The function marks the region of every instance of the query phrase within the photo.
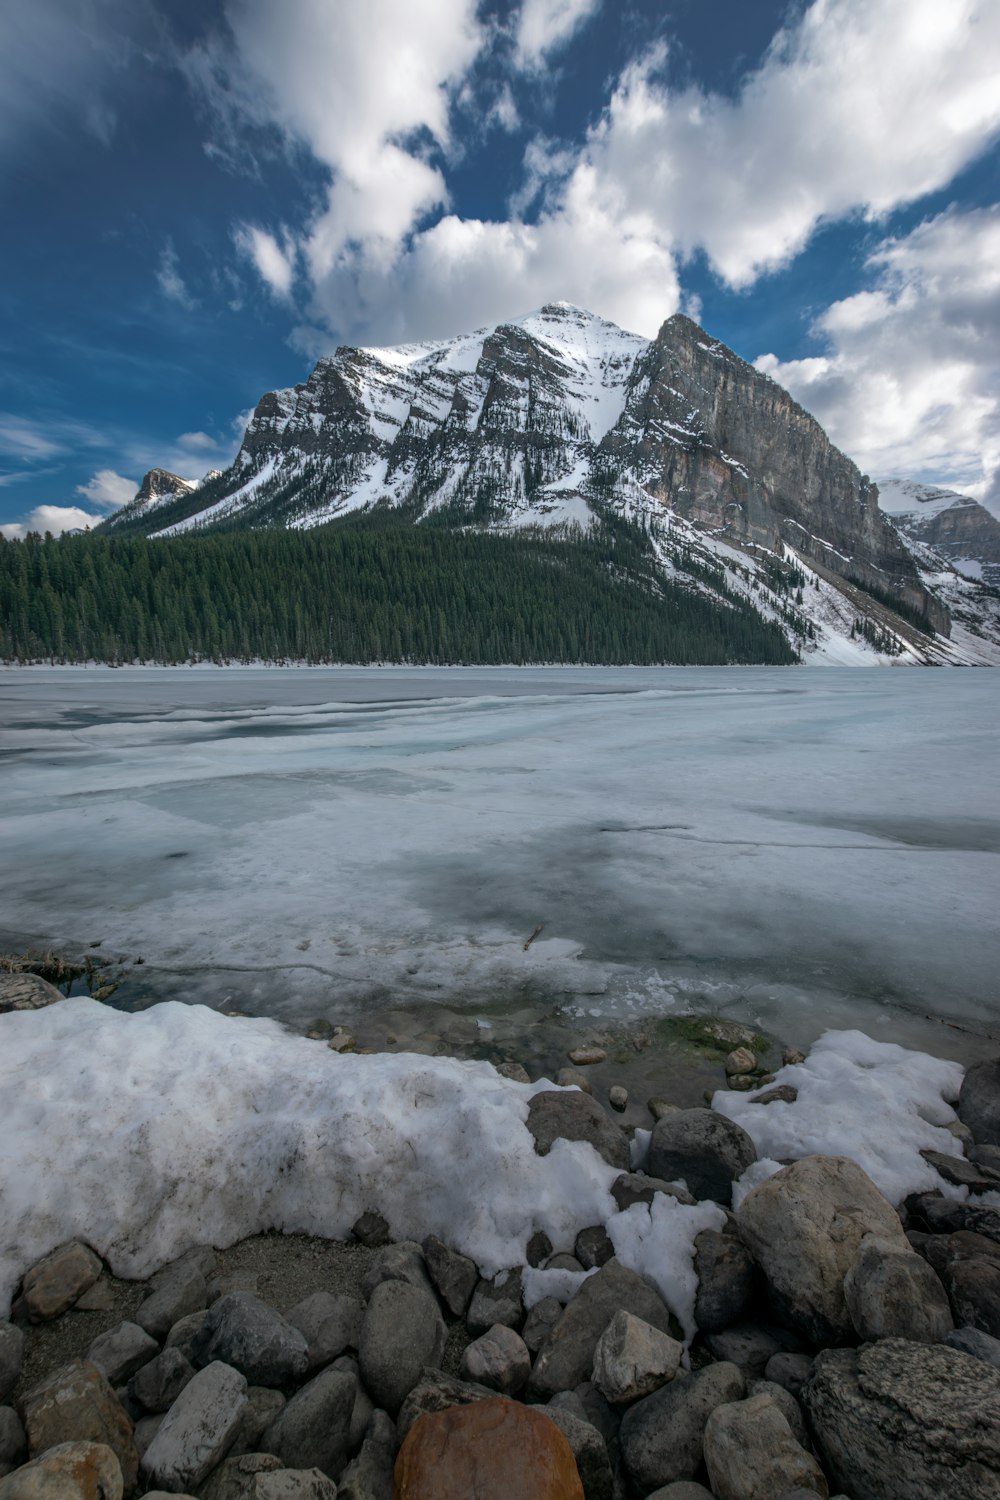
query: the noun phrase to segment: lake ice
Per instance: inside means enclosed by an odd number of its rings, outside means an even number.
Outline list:
[[[996,676],[985,671],[784,669],[125,669],[16,669],[0,672],[0,856],[5,874],[0,924],[4,946],[88,944],[144,957],[143,990],[292,1020],[348,1020],[362,1008],[446,1001],[491,1010],[517,995],[603,1018],[698,1007],[753,1021],[802,1046],[832,1026],[859,1026],[877,1036],[967,1060],[993,1050],[1000,1031]]]

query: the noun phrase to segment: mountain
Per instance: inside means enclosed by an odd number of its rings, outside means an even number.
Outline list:
[[[171,537],[190,532],[276,527],[299,529],[376,514],[401,525],[430,524],[511,534],[529,527],[567,536],[587,533],[613,516],[640,526],[663,576],[712,597],[721,609],[738,595],[781,628],[797,651],[843,663],[888,658],[916,662],[1000,660],[1000,631],[980,585],[958,579],[950,595],[968,605],[976,624],[953,637],[951,604],[929,580],[951,567],[940,555],[916,557],[907,539],[879,507],[877,487],[829,441],[819,424],[778,385],[681,314],[667,320],[654,340],[643,339],[568,303],[555,303],[519,319],[445,341],[384,348],[343,348],[320,360],[305,383],[261,397],[231,468],[205,482],[126,507],[104,524],[110,533]]]
[[[197,483],[160,468],[154,468],[146,473],[135,496],[103,524],[105,529],[124,530],[146,522],[151,513],[180,498],[193,493],[199,488]],[[221,471],[212,471],[216,476]]]
[[[879,504],[908,539],[934,549],[951,562],[956,571],[966,577],[980,579],[995,586],[1000,585],[1000,521],[974,499],[956,492],[906,480],[892,479],[879,483]]]

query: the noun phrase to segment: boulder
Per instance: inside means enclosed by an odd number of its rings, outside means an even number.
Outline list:
[[[855,1349],[824,1350],[817,1357],[812,1377],[803,1389],[803,1399],[825,1471],[854,1500],[979,1500],[1000,1494],[1000,1374],[979,1360],[947,1345],[923,1345],[897,1339],[887,1339]]]
[[[348,1458],[351,1419],[358,1388],[356,1377],[344,1371],[324,1370],[290,1398],[275,1421],[259,1439],[259,1451],[275,1454],[285,1467],[293,1469],[319,1469],[330,1478],[336,1479]]]
[[[582,1284],[539,1352],[529,1383],[531,1399],[545,1401],[560,1391],[569,1390],[591,1377],[598,1341],[617,1312],[624,1310],[645,1321],[663,1333],[677,1336],[680,1331],[660,1296],[644,1278],[622,1266],[615,1257]]]
[[[781,1385],[764,1379],[755,1381],[749,1387],[747,1393],[748,1397],[766,1396],[773,1401],[784,1416],[797,1442],[804,1448],[809,1448],[809,1440],[802,1408],[797,1398]]]
[[[770,1297],[780,1314],[817,1346],[852,1341],[854,1332],[844,1290],[844,1277],[854,1262],[866,1234],[874,1234],[908,1254],[910,1249],[896,1211],[857,1164],[847,1158],[814,1156],[801,1159],[773,1175],[747,1195],[736,1214],[739,1235],[766,1277]]]
[[[359,1298],[348,1295],[336,1295],[323,1291],[318,1291],[302,1300],[284,1314],[286,1321],[303,1335],[307,1344],[308,1372],[312,1373],[331,1363],[349,1348],[357,1350],[365,1309],[365,1303]]]
[[[194,1341],[206,1322],[207,1308],[184,1316],[172,1325],[164,1341],[164,1348],[177,1348],[190,1362]]]
[[[931,1266],[908,1246],[901,1247],[898,1239],[888,1242],[873,1235],[866,1235],[844,1279],[844,1294],[855,1331],[863,1342],[891,1336],[930,1343],[939,1342],[954,1326],[946,1292]]]
[[[801,1347],[795,1335],[774,1325],[745,1322],[732,1325],[720,1333],[706,1334],[704,1338],[705,1345],[715,1359],[731,1363],[740,1367],[747,1379],[760,1379],[774,1355],[795,1350]]]
[[[231,1458],[257,1452],[264,1432],[278,1419],[286,1404],[286,1398],[282,1393],[271,1388],[248,1385],[246,1393],[247,1402],[242,1414],[235,1438],[228,1451]]]
[[[623,1309],[614,1315],[599,1339],[594,1354],[593,1383],[610,1403],[618,1405],[630,1403],[650,1394],[676,1376],[684,1350],[682,1343]]]
[[[588,1142],[611,1165],[624,1172],[630,1168],[630,1152],[628,1139],[621,1127],[615,1124],[595,1100],[579,1091],[553,1091],[538,1092],[530,1099],[527,1127],[534,1139],[536,1153],[545,1156],[557,1139]]]
[[[240,1371],[253,1385],[282,1386],[296,1382],[305,1375],[308,1364],[308,1346],[302,1333],[266,1304],[246,1293],[236,1292],[220,1297],[211,1307],[201,1329],[192,1342],[192,1363],[199,1367],[218,1361]]]
[[[166,1268],[153,1279],[150,1294],[140,1305],[135,1314],[134,1321],[154,1338],[163,1339],[179,1321],[189,1315],[203,1311],[208,1306],[208,1294],[205,1276],[196,1262],[184,1260]]]
[[[338,1486],[318,1469],[294,1469],[286,1468],[263,1472],[257,1475],[253,1483],[251,1500],[337,1500]]]
[[[393,1471],[397,1449],[396,1430],[391,1418],[384,1411],[376,1410],[372,1413],[360,1451],[343,1472],[338,1483],[337,1500],[392,1500],[393,1488]]]
[[[22,1397],[20,1407],[32,1458],[57,1445],[74,1442],[105,1445],[113,1451],[120,1467],[125,1491],[130,1492],[134,1487],[138,1472],[138,1454],[134,1442],[132,1425],[105,1376],[93,1363],[77,1360],[60,1368]]]
[[[775,1354],[768,1360],[764,1373],[764,1381],[782,1387],[797,1400],[805,1382],[811,1375],[814,1361],[811,1356],[792,1352],[780,1352]]]
[[[635,1203],[651,1204],[657,1193],[663,1193],[674,1198],[681,1203],[689,1206],[698,1201],[691,1194],[677,1184],[636,1172],[622,1173],[612,1184],[611,1192],[619,1210],[624,1211]]]
[[[455,1406],[466,1405],[494,1397],[497,1393],[479,1384],[460,1380],[438,1369],[426,1368],[421,1373],[420,1380],[406,1398],[400,1410],[396,1426],[400,1440],[404,1439],[413,1425],[420,1416],[440,1412]]]
[[[480,1279],[477,1284],[466,1315],[466,1323],[470,1334],[477,1337],[498,1323],[517,1330],[523,1325],[525,1314],[523,1299],[521,1267],[517,1267],[501,1273],[492,1280]]]
[[[574,1247],[575,1257],[585,1269],[594,1269],[606,1264],[614,1254],[614,1247],[603,1224],[584,1228],[577,1234]]]
[[[80,1241],[73,1241],[59,1247],[33,1266],[24,1276],[17,1305],[32,1323],[48,1321],[68,1310],[101,1276],[104,1266],[94,1251]]]
[[[226,1456],[236,1436],[247,1401],[247,1381],[242,1373],[220,1362],[214,1362],[198,1372],[181,1393],[165,1417],[142,1460],[142,1470],[152,1486],[175,1492],[189,1492],[196,1489],[206,1477]]]
[[[1000,1210],[972,1202],[959,1202],[931,1193],[911,1196],[905,1202],[912,1218],[923,1224],[933,1234],[949,1234],[965,1231],[979,1234],[1000,1243]]]
[[[0,1481],[0,1500],[122,1500],[124,1485],[120,1466],[114,1452],[107,1445],[81,1441],[56,1445],[40,1457],[14,1471]]]
[[[27,1456],[27,1437],[22,1423],[15,1410],[10,1407],[0,1407],[0,1465],[16,1465],[24,1462]]]
[[[582,1500],[584,1492],[570,1445],[555,1423],[537,1411],[497,1396],[488,1400],[419,1417],[410,1430],[396,1459],[394,1500],[442,1500],[446,1497],[475,1496],[477,1500]]]
[[[125,1321],[101,1335],[90,1344],[85,1357],[99,1368],[113,1386],[118,1385],[126,1381],[159,1353],[159,1344],[136,1324]]]
[[[978,1145],[1000,1146],[1000,1057],[975,1064],[966,1071],[959,1096],[957,1111],[960,1120],[969,1127]]]
[[[464,1317],[467,1311],[479,1277],[475,1261],[447,1247],[437,1236],[429,1235],[422,1243],[424,1262],[432,1283],[445,1306],[454,1317]]]
[[[465,1348],[462,1358],[460,1373],[464,1378],[488,1387],[502,1395],[517,1395],[527,1382],[531,1367],[531,1357],[525,1343],[515,1331],[498,1323]]]
[[[178,1349],[172,1348],[164,1351],[142,1366],[128,1383],[128,1396],[139,1408],[149,1413],[159,1413],[166,1412],[195,1374],[194,1368]]]
[[[536,1354],[544,1344],[555,1325],[563,1314],[563,1306],[555,1297],[544,1297],[529,1310],[521,1335],[526,1346],[532,1354]]]
[[[586,1418],[575,1415],[572,1411],[550,1403],[547,1407],[531,1409],[539,1411],[561,1431],[570,1445],[583,1489],[585,1500],[613,1500],[614,1488],[614,1477],[606,1445],[600,1433]]]
[[[941,1274],[957,1324],[971,1326],[995,1338],[1000,1338],[1000,1264],[984,1259],[950,1259]]]
[[[756,1149],[751,1138],[739,1125],[711,1109],[699,1108],[672,1113],[659,1120],[654,1127],[650,1141],[648,1163],[650,1174],[665,1179],[682,1179],[698,1200],[711,1199],[727,1207],[731,1204],[732,1185],[757,1159]]]
[[[367,1272],[363,1286],[364,1300],[369,1300],[376,1287],[386,1280],[399,1280],[433,1293],[433,1287],[427,1271],[420,1245],[414,1241],[401,1241],[382,1248]]]
[[[943,1341],[948,1346],[969,1354],[1000,1370],[1000,1340],[975,1328],[964,1326],[949,1332]]]
[[[695,1304],[695,1322],[703,1332],[718,1332],[737,1321],[754,1293],[756,1285],[756,1269],[749,1253],[741,1241],[732,1235],[706,1228],[696,1236],[694,1265],[698,1280]]]
[[[242,1455],[229,1457],[215,1469],[201,1491],[202,1500],[251,1500],[258,1476],[281,1471],[281,1461],[272,1454],[249,1453]]]
[[[62,993],[53,985],[40,976],[30,973],[5,973],[0,973],[0,1015],[12,1012],[34,1010],[44,1008],[63,999]]]
[[[4,1401],[19,1379],[23,1358],[25,1339],[24,1331],[15,1325],[5,1321],[0,1321],[0,1401]]]
[[[377,1286],[369,1302],[361,1332],[359,1351],[359,1362],[364,1383],[376,1403],[396,1417],[405,1397],[417,1383],[424,1366],[438,1366],[445,1347],[447,1333],[434,1293],[401,1281],[386,1281]]]
[[[708,1417],[704,1435],[704,1457],[714,1495],[720,1500],[770,1500],[798,1487],[828,1500],[829,1490],[820,1466],[796,1439],[783,1413],[766,1393],[716,1407]]]
[[[710,1365],[694,1374],[681,1373],[672,1382],[632,1406],[623,1417],[620,1434],[621,1453],[629,1477],[643,1494],[677,1480],[693,1477],[701,1468],[705,1427],[712,1410],[726,1403],[742,1400],[745,1394],[745,1382],[741,1372],[735,1365],[720,1363]]]

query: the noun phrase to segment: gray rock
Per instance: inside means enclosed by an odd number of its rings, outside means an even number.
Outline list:
[[[305,1469],[317,1468],[331,1478],[337,1478],[348,1457],[351,1416],[357,1392],[356,1378],[344,1371],[323,1370],[290,1399],[274,1423],[259,1438],[259,1451],[275,1454],[286,1468]]]
[[[614,1254],[614,1247],[603,1225],[595,1225],[582,1229],[576,1237],[574,1249],[576,1258],[585,1269],[594,1269],[607,1263]]]
[[[141,1461],[164,1419],[164,1413],[140,1418],[136,1423],[134,1429],[134,1441]]]
[[[943,1341],[946,1345],[966,1353],[991,1365],[1000,1371],[1000,1340],[974,1327],[964,1326],[947,1333]]]
[[[676,1377],[684,1350],[682,1343],[623,1309],[614,1315],[599,1339],[594,1354],[593,1383],[609,1402],[616,1405],[629,1404],[649,1394]]]
[[[345,1469],[339,1481],[337,1500],[393,1500],[393,1472],[397,1448],[395,1425],[385,1411],[374,1410],[358,1455]]]
[[[253,1482],[251,1500],[337,1500],[338,1486],[318,1469],[297,1469],[285,1468],[257,1474]]]
[[[606,1446],[600,1432],[587,1420],[576,1416],[571,1410],[551,1404],[534,1408],[558,1427],[566,1438],[573,1452],[586,1500],[613,1500],[614,1488],[613,1473]]]
[[[163,1339],[177,1322],[188,1315],[205,1310],[208,1304],[208,1294],[205,1276],[194,1262],[187,1262],[168,1267],[154,1279],[151,1292],[135,1313],[135,1322],[154,1338]]]
[[[1000,1146],[992,1145],[972,1145],[967,1152],[969,1159],[978,1164],[1000,1173]]]
[[[372,1294],[361,1331],[359,1360],[363,1382],[376,1403],[395,1417],[407,1395],[418,1382],[423,1368],[438,1366],[445,1347],[447,1332],[433,1293],[401,1281],[388,1281],[379,1285]]]
[[[793,1104],[797,1101],[798,1091],[793,1085],[781,1084],[765,1090],[764,1092],[755,1096],[752,1102],[767,1105],[778,1102]]]
[[[580,1397],[575,1391],[559,1392],[546,1406],[536,1406],[535,1409],[547,1412],[552,1412],[557,1410],[565,1412],[582,1422],[589,1422],[586,1410]]]
[[[746,1392],[742,1371],[729,1363],[712,1364],[694,1374],[681,1373],[675,1380],[631,1407],[623,1417],[620,1435],[622,1457],[630,1479],[645,1494],[658,1487],[697,1474],[702,1463],[705,1426],[712,1411],[724,1403],[741,1400]]]
[[[113,1451],[105,1445],[84,1441],[75,1441],[54,1446],[40,1457],[0,1478],[0,1500],[96,1500],[122,1500],[124,1486],[120,1466]]]
[[[192,1342],[192,1363],[199,1367],[218,1360],[237,1369],[254,1385],[281,1386],[293,1383],[305,1375],[308,1364],[308,1346],[302,1333],[264,1303],[246,1293],[232,1293],[222,1297],[210,1308],[203,1327]]]
[[[456,1317],[465,1316],[479,1277],[475,1261],[447,1247],[437,1236],[429,1235],[423,1242],[422,1248],[425,1265],[431,1281],[446,1308]]]
[[[616,1313],[626,1310],[662,1332],[676,1336],[680,1331],[658,1293],[639,1275],[621,1266],[617,1259],[613,1259],[583,1283],[564,1311],[539,1353],[528,1385],[533,1399],[547,1400],[558,1392],[571,1389],[591,1377],[597,1343]]]
[[[734,1236],[707,1229],[695,1236],[695,1269],[698,1279],[695,1307],[695,1322],[703,1332],[719,1332],[738,1320],[756,1288],[756,1269],[748,1250]]]
[[[481,1335],[498,1323],[518,1331],[524,1322],[525,1312],[523,1300],[521,1267],[517,1267],[501,1273],[493,1280],[479,1279],[466,1316],[466,1322],[469,1332],[475,1337]]]
[[[705,1345],[715,1359],[738,1365],[747,1379],[758,1379],[763,1377],[766,1368],[773,1356],[782,1352],[791,1352],[799,1347],[798,1339],[787,1331],[770,1324],[740,1323],[718,1333],[705,1335]]]
[[[585,1418],[598,1429],[610,1451],[617,1454],[621,1414],[615,1410],[592,1382],[584,1382],[575,1388],[573,1393],[580,1403]]]
[[[168,1410],[195,1374],[194,1368],[178,1348],[170,1348],[165,1350],[140,1368],[128,1383],[129,1398],[147,1413],[162,1413]]]
[[[888,1338],[860,1349],[825,1350],[817,1356],[813,1376],[803,1389],[803,1400],[823,1464],[832,1481],[856,1500],[982,1500],[1000,1494],[1000,1373],[973,1357],[944,1344],[926,1345]]]
[[[543,1231],[539,1230],[532,1234],[527,1243],[525,1259],[528,1266],[535,1268],[542,1266],[553,1253],[553,1245],[548,1235]]]
[[[280,1392],[270,1388],[258,1386],[247,1386],[247,1404],[242,1415],[236,1436],[229,1450],[230,1458],[257,1452],[264,1432],[276,1421],[287,1404],[285,1396]]]
[[[164,1341],[164,1348],[177,1348],[190,1362],[192,1348],[196,1337],[204,1326],[207,1315],[207,1308],[181,1318],[170,1329]]]
[[[707,1420],[704,1436],[704,1457],[714,1495],[720,1500],[771,1500],[795,1488],[804,1489],[827,1500],[829,1490],[820,1466],[795,1438],[786,1418],[769,1395],[763,1394],[716,1407]]]
[[[434,1294],[433,1286],[427,1271],[420,1245],[414,1241],[401,1241],[382,1248],[368,1271],[363,1286],[364,1299],[368,1301],[377,1286],[388,1280],[398,1280],[420,1288]]]
[[[766,1396],[772,1400],[785,1417],[796,1441],[803,1447],[809,1448],[809,1439],[802,1409],[797,1398],[781,1385],[764,1379],[755,1381],[750,1385],[747,1393],[748,1397]]]
[[[160,1285],[191,1269],[196,1269],[207,1279],[216,1273],[218,1265],[218,1254],[212,1246],[204,1244],[193,1246],[157,1271],[152,1279],[153,1289]]]
[[[623,1130],[615,1124],[596,1101],[578,1091],[544,1091],[533,1096],[529,1102],[527,1126],[533,1137],[537,1154],[547,1155],[556,1139],[587,1141],[611,1165],[624,1172],[630,1167],[630,1153],[628,1140]]]
[[[615,1085],[610,1088],[608,1098],[610,1106],[617,1112],[621,1113],[625,1111],[628,1105],[629,1097],[627,1089],[623,1086],[619,1085]]]
[[[376,1211],[365,1211],[352,1227],[353,1236],[367,1248],[377,1248],[388,1244],[391,1237],[390,1226],[383,1216]]]
[[[647,1101],[647,1107],[655,1122],[668,1115],[680,1112],[680,1107],[659,1096],[652,1096]]]
[[[330,1363],[349,1348],[357,1349],[366,1304],[359,1298],[319,1291],[305,1298],[285,1313],[285,1320],[300,1332],[306,1340],[308,1351],[308,1372],[312,1373]]]
[[[966,1071],[959,1096],[957,1111],[960,1120],[971,1129],[978,1145],[1000,1146],[1000,1057],[975,1064]]]
[[[78,1311],[86,1311],[107,1312],[113,1310],[115,1303],[115,1294],[110,1282],[102,1276],[78,1298],[74,1305],[74,1309]]]
[[[612,1185],[611,1191],[619,1210],[624,1211],[636,1202],[651,1204],[657,1193],[663,1193],[688,1206],[692,1205],[697,1201],[694,1196],[679,1185],[640,1173],[622,1173]]]
[[[768,1360],[764,1373],[764,1381],[782,1387],[798,1400],[802,1387],[811,1375],[814,1361],[810,1355],[791,1352],[778,1352]]]
[[[933,1235],[966,1231],[981,1234],[1000,1243],[1000,1210],[967,1202],[959,1202],[932,1194],[923,1194],[907,1200],[907,1205],[913,1214],[925,1224]]]
[[[0,1463],[14,1465],[21,1463],[27,1458],[27,1437],[22,1423],[15,1410],[10,1407],[0,1407]]]
[[[376,1409],[358,1377],[355,1400],[352,1408],[349,1431],[348,1452],[351,1458],[357,1453],[363,1442],[370,1420]]]
[[[607,1058],[607,1053],[605,1049],[599,1046],[591,1046],[583,1045],[570,1050],[567,1054],[571,1063],[577,1066],[592,1066],[605,1062]]]
[[[749,1135],[739,1126],[725,1116],[710,1109],[690,1109],[668,1115],[656,1123],[650,1141],[648,1163],[650,1174],[666,1179],[681,1178],[698,1200],[711,1199],[725,1206],[731,1204],[732,1184],[757,1158],[756,1149]]]
[[[20,1375],[26,1338],[22,1329],[6,1321],[0,1321],[0,1401],[3,1401],[14,1387]]]
[[[571,1067],[563,1067],[558,1070],[555,1081],[562,1088],[574,1088],[589,1096],[593,1094],[593,1087],[589,1078],[577,1068]]]
[[[989,1168],[968,1160],[964,1156],[958,1157],[923,1148],[920,1154],[938,1173],[946,1182],[956,1185],[968,1187],[972,1193],[1000,1190],[1000,1174]]]
[[[73,1306],[79,1297],[99,1279],[103,1270],[102,1262],[96,1253],[80,1241],[72,1241],[57,1248],[38,1262],[24,1275],[20,1296],[15,1306],[15,1316],[22,1312],[32,1324],[56,1318]]]
[[[812,1156],[781,1169],[747,1195],[736,1214],[740,1236],[767,1280],[769,1295],[783,1321],[802,1331],[811,1344],[824,1345],[849,1342],[855,1335],[844,1291],[844,1277],[856,1258],[865,1234],[874,1233],[909,1254],[909,1248],[897,1212],[858,1165],[847,1158]]]
[[[464,1379],[487,1386],[502,1395],[516,1396],[526,1384],[531,1368],[530,1353],[520,1336],[509,1327],[497,1324],[467,1346],[463,1353],[460,1372]]]
[[[271,1454],[251,1452],[246,1454],[230,1456],[215,1469],[200,1492],[202,1500],[252,1500],[256,1480],[258,1476],[279,1471],[282,1467],[280,1459]]]
[[[218,1361],[198,1372],[181,1393],[168,1413],[143,1458],[142,1469],[152,1486],[176,1492],[196,1489],[215,1466],[224,1459],[237,1433],[241,1417],[247,1403],[245,1377],[237,1370]]]
[[[866,1235],[844,1280],[844,1292],[849,1313],[857,1335],[864,1342],[892,1336],[930,1343],[939,1342],[954,1326],[947,1295],[941,1281],[929,1264],[906,1245],[902,1248],[898,1241],[887,1242],[874,1235]]]
[[[971,1326],[995,1338],[1000,1338],[1000,1265],[986,1259],[968,1260],[953,1259],[945,1266],[942,1275],[956,1323],[960,1326]]]
[[[563,1305],[554,1297],[544,1297],[529,1310],[521,1335],[526,1346],[532,1354],[537,1353],[548,1337],[552,1329],[561,1317],[563,1312]]]
[[[64,997],[59,989],[40,976],[31,973],[3,972],[0,976],[0,1015],[18,1011],[36,1010],[61,1001]]]
[[[530,1076],[522,1064],[515,1062],[503,1062],[494,1065],[497,1072],[502,1076],[515,1081],[526,1084],[531,1082]]]
[[[550,1270],[561,1270],[568,1271],[581,1275],[585,1269],[581,1262],[575,1256],[565,1252],[557,1252],[548,1258],[543,1269]]]
[[[96,1364],[112,1385],[117,1385],[126,1381],[138,1370],[159,1354],[159,1344],[134,1322],[123,1322],[95,1339],[84,1357]]]
[[[399,1412],[396,1425],[398,1440],[402,1443],[413,1424],[420,1416],[445,1410],[453,1406],[469,1404],[484,1399],[496,1399],[496,1392],[487,1387],[455,1378],[438,1369],[428,1367],[422,1371],[419,1381],[408,1394]]]

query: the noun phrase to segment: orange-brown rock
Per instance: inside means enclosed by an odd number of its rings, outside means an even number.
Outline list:
[[[0,1500],[122,1500],[123,1480],[120,1466],[114,1453],[107,1445],[88,1442],[69,1442],[50,1448],[44,1455],[17,1469],[0,1481]]]
[[[60,1368],[21,1398],[20,1409],[28,1440],[32,1460],[56,1445],[76,1442],[104,1444],[113,1451],[119,1463],[126,1493],[130,1493],[136,1485],[139,1461],[131,1422],[103,1373],[91,1362],[78,1360]]]
[[[495,1398],[422,1416],[413,1424],[396,1459],[393,1500],[523,1500],[584,1500],[584,1492],[571,1447],[559,1429],[541,1413],[504,1398]]]

